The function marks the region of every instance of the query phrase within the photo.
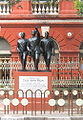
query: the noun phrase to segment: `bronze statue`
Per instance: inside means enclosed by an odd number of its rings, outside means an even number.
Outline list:
[[[34,29],[36,30],[32,30],[32,37],[28,39],[29,41],[28,46],[30,54],[32,57],[33,58],[35,71],[38,71],[38,67],[40,55],[41,54],[40,47],[40,34],[37,28]]]
[[[37,28],[34,29],[36,30],[32,30],[32,37],[28,39],[25,39],[25,34],[24,32],[20,32],[19,34],[20,38],[17,42],[17,51],[18,51],[22,66],[22,70],[25,71],[26,69],[26,65],[27,55],[31,56],[33,58],[35,71],[38,71],[38,66],[41,52],[43,54],[46,65],[46,70],[49,71],[50,71],[50,65],[51,57],[54,51],[54,44],[53,40],[49,37],[49,33],[47,32],[45,32],[45,36],[42,40],[40,37],[40,34]]]
[[[49,33],[47,32],[45,32],[45,37],[42,39],[41,40],[40,44],[44,58],[46,65],[46,70],[49,71],[50,71],[50,67],[51,57],[53,53],[54,55],[54,44],[53,40],[49,37]]]
[[[28,52],[27,47],[27,41],[29,40],[25,39],[25,33],[24,32],[20,32],[19,35],[20,38],[17,42],[17,51],[18,51],[21,62],[22,66],[22,70],[25,71],[26,69],[26,61]]]

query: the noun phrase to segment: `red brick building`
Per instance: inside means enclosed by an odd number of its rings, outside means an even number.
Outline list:
[[[83,18],[78,15],[77,16],[77,11],[74,6],[74,4],[72,0],[68,1],[64,0],[58,1],[53,4],[48,5],[45,1],[38,3],[39,2],[34,2],[27,0],[21,0],[23,1],[19,2],[11,7],[6,3],[8,2],[0,2],[0,57],[1,61],[5,62],[4,58],[7,60],[6,63],[8,63],[8,60],[13,61],[18,61],[18,56],[16,48],[17,45],[18,35],[19,32],[25,32],[26,36],[26,38],[30,38],[31,34],[31,32],[37,25],[41,35],[45,34],[43,33],[47,28],[48,32],[49,30],[50,36],[55,42],[56,48],[55,52],[58,57],[54,57],[57,58],[59,58],[58,62],[60,65],[60,61],[65,62],[71,63],[69,66],[71,65],[72,67],[72,63],[74,63],[72,68],[65,65],[65,67],[57,66],[61,68],[59,69],[56,67],[57,65],[53,69],[54,80],[58,78],[58,79],[62,80],[63,79],[69,79],[73,78],[77,79],[78,77],[82,77],[81,72],[82,74],[82,72],[79,65],[80,65],[79,58],[82,57],[83,57],[83,43],[82,45],[83,39]],[[4,72],[4,67],[3,65],[1,69],[1,74],[0,79],[7,79],[11,78],[12,79],[11,69],[11,65],[7,64],[5,64],[10,66],[10,69],[8,69]],[[16,63],[14,66],[16,70],[17,68]],[[6,73],[6,77],[5,75]],[[74,77],[73,75],[74,73]],[[66,78],[65,76],[66,74]]]

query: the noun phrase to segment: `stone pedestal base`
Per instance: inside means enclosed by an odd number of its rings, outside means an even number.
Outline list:
[[[28,100],[28,104],[24,107],[28,110],[27,111],[29,110],[30,111],[37,111],[37,110],[39,111],[50,110],[51,108],[49,104],[48,105],[49,99],[53,97],[48,90],[50,90],[51,92],[52,88],[52,72],[39,72],[31,71],[33,72],[25,71],[14,71],[13,74],[13,76],[15,80],[15,92],[17,93],[18,90],[22,90],[21,93],[23,90],[23,95],[19,94],[16,95],[17,99],[19,99],[20,103],[22,102],[20,101],[24,98],[26,98]],[[20,110],[24,109],[21,103],[20,105],[19,103],[18,108],[18,110]],[[14,109],[13,105],[11,105],[11,109]],[[29,95],[28,93],[29,91]]]
[[[38,89],[42,91],[43,89],[44,91],[48,89],[51,90],[52,90],[52,72],[37,72],[33,71],[35,72],[31,71],[33,72],[23,71],[14,71],[13,73],[13,77],[15,80],[15,91],[19,90],[20,89],[24,91],[29,90],[27,89],[31,89],[33,92],[33,90],[37,90]],[[37,88],[34,88],[35,87]]]

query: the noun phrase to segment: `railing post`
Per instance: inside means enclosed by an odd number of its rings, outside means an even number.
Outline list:
[[[10,11],[10,7],[7,3],[7,13],[11,12]]]
[[[9,11],[9,6],[8,2],[4,1],[5,2],[0,1],[0,15],[2,15],[9,14],[10,10]]]
[[[2,11],[1,7],[1,3],[0,5],[0,15]]]

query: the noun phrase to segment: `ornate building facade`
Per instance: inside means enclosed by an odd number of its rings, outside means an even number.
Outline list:
[[[27,0],[23,0],[19,2],[12,6],[11,6],[6,2],[0,2],[0,62],[0,74],[0,80],[1,88],[4,88],[4,84],[6,89],[10,85],[12,89],[14,83],[12,70],[16,70],[19,69],[20,65],[18,56],[16,48],[17,47],[18,33],[21,32],[25,32],[26,36],[26,38],[30,38],[31,36],[31,31],[37,26],[42,37],[43,36],[45,31],[49,31],[50,37],[54,40],[55,44],[55,55],[56,55],[53,59],[51,64],[51,68],[53,73],[53,87],[62,85],[64,83],[64,86],[67,85],[73,86],[71,84],[71,79],[75,79],[76,81],[75,85],[76,84],[77,86],[81,85],[82,81],[77,83],[79,77],[79,82],[82,77],[82,72],[83,66],[82,68],[83,46],[83,18],[78,15],[77,14],[77,10],[75,9],[73,1],[68,1],[64,0],[53,2],[54,1],[50,1],[49,5],[46,1],[38,1],[40,2]],[[29,62],[29,58],[28,57],[27,69],[33,69],[33,63]],[[45,68],[45,64],[40,61],[39,67],[43,69]],[[61,82],[59,81],[67,81],[65,82]],[[66,82],[70,81],[69,83]]]

